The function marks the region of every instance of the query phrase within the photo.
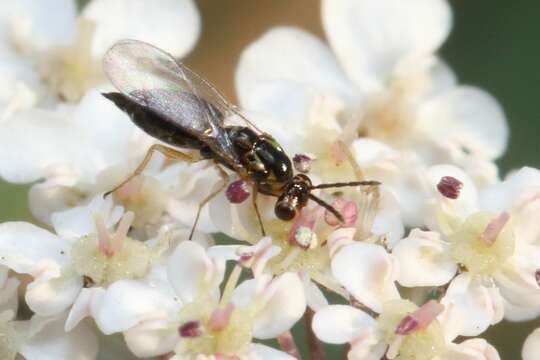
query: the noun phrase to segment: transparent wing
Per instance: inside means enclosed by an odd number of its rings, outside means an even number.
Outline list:
[[[223,127],[224,119],[235,111],[226,100],[212,85],[176,60],[169,54],[149,44],[135,40],[121,40],[111,47],[105,55],[103,61],[104,71],[116,88],[135,102],[150,109],[162,117],[203,142],[227,160],[239,165],[231,142]]]

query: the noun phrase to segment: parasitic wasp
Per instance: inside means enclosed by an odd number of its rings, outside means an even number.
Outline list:
[[[377,181],[360,181],[314,185],[306,174],[294,174],[290,159],[275,139],[270,135],[261,131],[253,124],[215,88],[208,82],[164,51],[144,42],[133,40],[121,40],[112,46],[103,57],[104,72],[119,92],[103,93],[104,96],[129,115],[130,119],[146,133],[168,145],[155,144],[150,147],[142,161],[131,175],[105,196],[117,190],[143,171],[156,150],[171,159],[192,162],[211,159],[218,170],[223,182],[219,188],[211,193],[200,203],[190,235],[192,237],[202,208],[228,185],[230,170],[253,187],[252,201],[263,235],[264,227],[256,201],[258,194],[276,197],[275,214],[280,220],[291,221],[311,199],[331,212],[343,223],[343,216],[328,203],[313,194],[311,190],[338,187],[379,185]],[[225,120],[235,115],[242,119],[246,126],[227,125]],[[178,149],[196,150],[188,153]]]

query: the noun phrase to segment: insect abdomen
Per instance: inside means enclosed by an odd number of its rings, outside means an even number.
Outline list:
[[[149,135],[173,146],[199,149],[204,146],[200,141],[183,131],[169,122],[164,120],[158,115],[151,110],[140,105],[133,101],[128,97],[121,93],[115,92],[103,93],[102,95],[114,103],[116,106],[129,115],[130,119],[140,128]]]

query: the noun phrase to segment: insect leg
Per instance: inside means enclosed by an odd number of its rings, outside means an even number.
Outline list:
[[[229,176],[216,162],[215,165],[219,172],[219,174],[223,181],[223,184],[216,190],[211,193],[206,197],[203,200],[199,205],[195,219],[189,236],[189,240],[193,239],[192,238],[203,207],[211,200],[216,196],[222,191],[224,190],[227,185],[229,181]]]
[[[142,161],[131,175],[114,188],[103,195],[103,197],[106,197],[120,188],[142,172],[147,165],[155,151],[159,152],[171,159],[188,161],[189,162],[195,162],[200,160],[192,156],[176,150],[160,144],[153,144],[147,151],[145,156]]]
[[[261,230],[262,235],[263,237],[266,236],[264,226],[260,213],[257,203],[258,190],[256,186],[253,186],[253,190],[252,199],[253,206],[255,210],[256,214]]]

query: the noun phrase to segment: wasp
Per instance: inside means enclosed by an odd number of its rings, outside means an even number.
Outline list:
[[[156,150],[171,159],[192,162],[203,160],[211,160],[218,170],[223,181],[220,187],[205,197],[199,206],[190,234],[192,238],[202,208],[229,184],[229,173],[233,172],[252,186],[252,201],[263,235],[265,234],[264,227],[257,204],[257,195],[261,194],[278,198],[274,209],[276,217],[287,222],[294,219],[311,199],[331,212],[342,223],[344,218],[335,208],[311,192],[316,189],[350,186],[370,186],[380,184],[374,181],[359,181],[313,185],[307,174],[294,174],[290,158],[276,140],[270,135],[258,129],[210,83],[166,52],[150,44],[136,40],[121,40],[112,46],[104,56],[103,65],[106,75],[119,91],[102,94],[128,115],[135,125],[151,136],[166,144],[155,144],[150,147],[142,161],[131,175],[111,191],[107,192],[106,196],[118,189],[142,172]],[[227,125],[227,120],[235,116],[243,120],[246,126]]]

